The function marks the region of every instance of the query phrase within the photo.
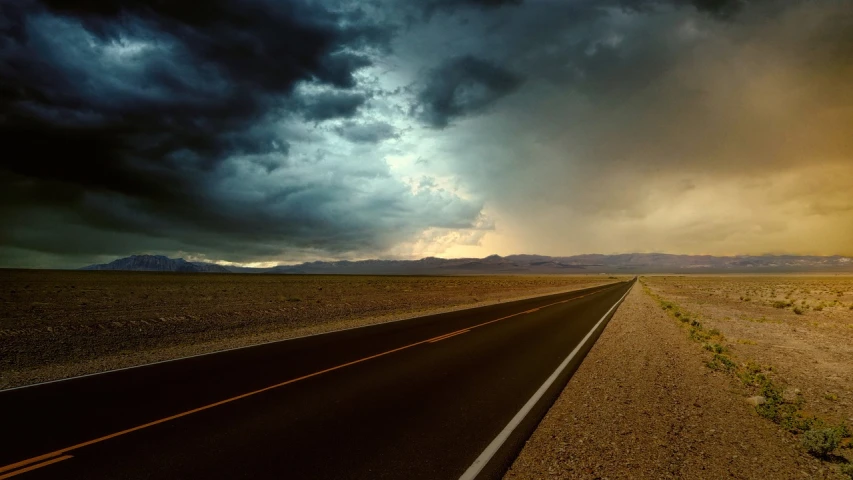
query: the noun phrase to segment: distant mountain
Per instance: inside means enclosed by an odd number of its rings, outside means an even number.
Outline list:
[[[87,266],[83,270],[115,270],[181,272],[310,274],[396,274],[400,275],[423,274],[438,275],[461,274],[493,274],[618,273],[632,274],[641,273],[772,273],[795,272],[853,272],[853,258],[838,256],[803,256],[781,255],[719,257],[707,255],[677,255],[657,253],[636,253],[613,255],[594,254],[559,257],[523,254],[505,256],[493,255],[483,258],[468,258],[446,259],[431,257],[415,260],[314,261],[295,265],[281,265],[269,268],[225,267],[211,263],[189,262],[157,255],[141,255],[128,257],[106,264]]]
[[[207,273],[232,273],[226,268],[212,263],[196,262],[189,262],[181,258],[173,259],[160,255],[134,255],[116,260],[107,264],[99,264],[91,265],[81,268],[81,270],[102,270],[125,271],[145,271],[168,272]]]
[[[561,257],[522,254],[502,257],[497,255],[481,258],[468,258],[446,259],[429,257],[418,260],[375,260],[353,261],[317,261],[293,265],[282,265],[265,269],[240,269],[244,271],[289,274],[494,274],[525,273],[529,274],[578,273],[727,273],[758,273],[824,271],[853,271],[853,259],[839,256],[824,257],[818,256],[744,256],[720,257],[705,255],[676,255],[655,253],[608,255],[596,254]]]

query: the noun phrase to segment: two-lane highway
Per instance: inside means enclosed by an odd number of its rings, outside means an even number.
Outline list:
[[[146,478],[443,479],[500,477],[564,386],[634,281],[594,288],[272,343],[0,392],[4,446],[0,451],[0,478],[33,478],[92,479]]]

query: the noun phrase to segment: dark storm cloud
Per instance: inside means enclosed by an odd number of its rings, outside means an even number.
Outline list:
[[[692,0],[691,2],[698,10],[707,12],[724,17],[730,17],[739,11],[745,4],[745,0]]]
[[[150,5],[133,2],[97,2],[69,8],[66,2],[29,3],[3,7],[14,26],[2,31],[2,139],[5,146],[28,156],[15,156],[3,165],[13,172],[40,177],[59,178],[84,185],[137,194],[184,176],[183,168],[208,169],[234,152],[271,149],[272,133],[254,131],[252,126],[274,103],[275,96],[289,94],[298,80],[312,80],[340,87],[352,87],[352,71],[365,65],[366,60],[334,53],[349,41],[375,37],[372,27],[338,28],[331,13],[290,3],[284,7],[258,2],[248,5],[238,2],[207,2],[197,5],[169,2]],[[331,118],[338,114],[349,115],[362,99],[343,95],[323,99],[307,107],[311,118]],[[101,53],[101,62],[90,54]]]
[[[628,250],[635,240],[663,249],[697,221],[688,207],[726,204],[711,201],[713,187],[728,188],[730,202],[760,206],[760,192],[791,192],[785,175],[816,176],[838,187],[829,199],[806,198],[812,212],[848,212],[851,92],[850,86],[851,18],[847,5],[829,0],[529,0],[525,1],[437,0],[424,2],[333,0],[173,2],[78,2],[23,0],[0,3],[0,244],[0,265],[38,251],[55,258],[184,251],[232,261],[283,259],[282,252],[303,251],[321,255],[380,255],[399,245],[443,235],[425,229],[467,229],[479,221],[484,203],[527,235],[518,248],[562,255],[567,241],[584,250]],[[733,210],[707,211],[708,223],[721,232],[738,231],[755,220]],[[761,231],[779,231],[781,206],[789,198],[766,204]],[[588,227],[580,238],[560,229],[581,223]],[[742,177],[767,178],[766,185],[752,185]]]
[[[635,11],[651,11],[656,7],[667,5],[678,7],[691,6],[701,12],[706,13],[719,18],[731,18],[747,4],[747,0],[618,0],[621,7]]]
[[[461,8],[481,8],[486,9],[497,8],[507,6],[514,6],[521,5],[524,0],[432,0],[425,3],[425,10],[429,15],[437,10],[455,10]]]
[[[375,144],[397,136],[397,132],[393,126],[387,123],[381,122],[373,122],[365,123],[348,122],[336,128],[336,132],[343,137],[352,142],[359,143]]]
[[[455,118],[481,113],[493,103],[516,90],[522,83],[521,77],[510,71],[488,61],[472,56],[465,56],[449,60],[427,73],[424,83],[417,96],[417,102],[413,110],[422,121],[435,128],[445,128]]]
[[[299,107],[305,119],[318,122],[338,118],[349,118],[355,115],[360,107],[364,105],[368,98],[366,95],[360,93],[338,92],[325,92],[305,99]]]
[[[220,258],[249,259],[259,253],[309,247],[328,252],[384,248],[426,226],[441,224],[445,219],[431,217],[379,168],[369,173],[319,158],[301,158],[306,165],[318,165],[319,171],[291,165],[291,144],[279,125],[284,121],[303,118],[311,122],[353,117],[370,96],[358,88],[353,73],[372,64],[369,54],[387,51],[391,29],[342,3],[325,8],[313,1],[214,1],[197,3],[124,1],[70,2],[32,0],[0,4],[0,141],[4,149],[0,166],[1,209],[0,248],[81,255],[120,254],[163,246],[206,252]],[[349,214],[345,209],[359,206],[352,196],[364,196],[359,214]],[[299,84],[311,85],[311,94],[295,93]],[[477,210],[461,214],[476,218]]]
[[[651,11],[656,6],[672,5],[677,8],[688,6],[692,7],[699,11],[722,17],[727,17],[738,12],[743,7],[748,3],[748,0],[617,0],[616,3],[621,7],[636,11],[647,12]]]
[[[508,5],[521,5],[523,0],[448,0],[443,2],[439,1],[434,3],[444,3],[449,4],[453,3],[458,4],[476,6],[490,8],[498,7]]]

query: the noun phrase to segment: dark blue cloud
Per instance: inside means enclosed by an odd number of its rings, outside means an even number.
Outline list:
[[[436,128],[445,128],[455,118],[481,113],[496,101],[516,90],[522,84],[522,77],[499,65],[473,56],[463,56],[450,59],[435,68],[428,73],[418,94],[414,112],[425,123]]]
[[[360,123],[349,121],[335,129],[338,134],[352,142],[359,143],[374,144],[396,137],[397,133],[393,126],[384,122],[372,122]]]
[[[372,222],[356,229],[349,217],[331,218],[327,211],[336,202],[346,203],[351,192],[346,184],[325,187],[319,179],[293,178],[290,184],[255,186],[256,178],[245,178],[247,193],[236,194],[232,179],[241,177],[240,157],[268,174],[287,164],[290,144],[276,124],[291,117],[317,121],[353,117],[369,96],[356,89],[355,72],[372,64],[366,52],[386,52],[392,30],[355,10],[300,1],[215,1],[197,3],[124,1],[70,2],[32,0],[0,4],[0,141],[5,149],[0,162],[0,190],[4,201],[0,245],[43,251],[96,250],[94,236],[120,233],[137,239],[124,245],[132,249],[151,241],[146,236],[174,237],[173,245],[244,245],[236,252],[256,249],[251,242],[308,245],[335,251],[381,243],[385,232],[377,231],[358,239],[340,232],[370,229]],[[31,235],[52,227],[56,232],[76,230],[86,241],[69,242],[60,235]],[[323,93],[307,97],[295,94],[298,84],[309,84]]]

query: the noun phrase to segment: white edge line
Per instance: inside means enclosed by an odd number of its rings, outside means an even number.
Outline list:
[[[474,480],[495,454],[550,387],[581,349],[589,340],[593,334],[605,320],[623,301],[633,287],[633,282],[631,286],[626,292],[604,315],[578,344],[566,358],[548,378],[502,430],[461,476],[459,480]]]
[[[317,336],[336,333],[381,325],[389,324],[447,313],[452,313],[506,303],[510,303],[555,295],[559,295],[614,285],[619,282],[614,283],[542,295],[486,305],[476,306],[436,313],[430,313],[383,322],[369,324],[310,334],[235,347],[187,356],[163,360],[98,372],[91,373],[42,382],[4,389],[0,389],[0,395],[6,392],[55,383],[139,368],[216,354],[237,350],[256,347]]]

